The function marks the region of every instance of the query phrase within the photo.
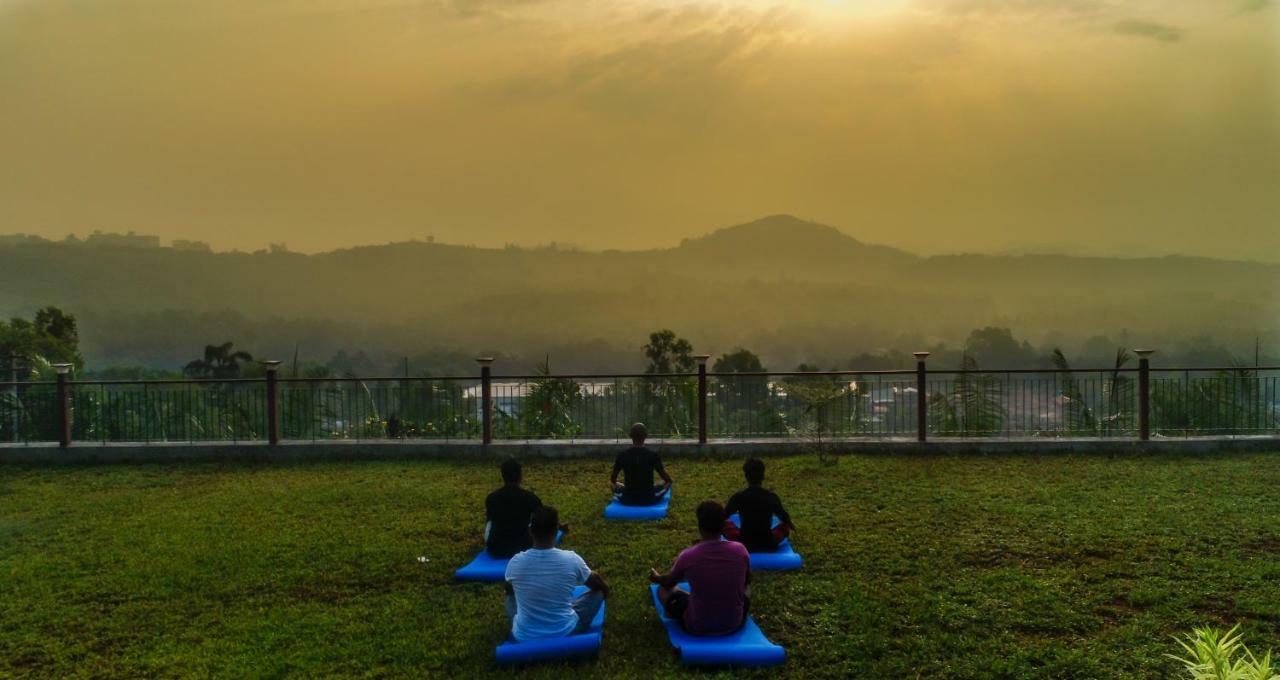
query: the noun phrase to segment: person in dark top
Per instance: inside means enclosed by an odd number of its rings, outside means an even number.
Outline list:
[[[667,616],[680,622],[682,627],[690,634],[707,636],[728,635],[740,629],[749,614],[750,555],[742,544],[721,540],[720,535],[725,515],[724,508],[714,501],[705,501],[696,508],[700,540],[691,547],[681,552],[669,572],[661,573],[651,568],[648,579],[658,586],[657,595]],[[688,581],[689,591],[677,586],[682,581]]]
[[[672,479],[665,469],[658,455],[643,445],[647,437],[647,427],[641,423],[636,423],[631,427],[630,434],[633,444],[631,448],[618,454],[615,460],[611,476],[611,485],[616,499],[623,505],[644,506],[657,504],[672,485]],[[654,474],[655,470],[665,483],[659,485],[654,485]],[[624,475],[625,483],[619,484],[618,479],[620,472]]]
[[[789,536],[794,529],[791,519],[777,495],[762,486],[765,474],[765,466],[762,461],[752,458],[743,463],[743,472],[749,487],[731,496],[725,508],[724,535],[726,539],[743,543],[750,552],[775,552],[781,541]],[[728,517],[736,512],[739,516],[740,526],[734,524]],[[776,527],[771,527],[773,516],[778,517],[779,523]]]
[[[522,475],[522,466],[516,459],[508,459],[502,463],[501,470],[504,485],[487,496],[485,503],[486,515],[486,550],[492,557],[507,558],[532,547],[532,540],[529,530],[531,514],[543,505],[537,495],[521,487]]]

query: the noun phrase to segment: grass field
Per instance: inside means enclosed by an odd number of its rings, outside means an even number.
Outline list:
[[[1177,672],[1172,637],[1196,625],[1241,623],[1253,648],[1280,644],[1280,454],[1132,457],[1133,456],[845,457],[829,467],[807,457],[769,459],[769,485],[782,495],[800,528],[793,540],[807,562],[802,572],[757,574],[752,607],[763,630],[790,653],[782,670],[741,676],[912,678],[1060,678],[1167,677]],[[246,676],[315,675],[473,677],[501,673],[490,658],[505,632],[500,585],[454,584],[451,572],[479,549],[483,496],[498,484],[496,465],[400,461],[276,466],[212,465],[39,468],[0,467],[0,675],[77,676],[199,675]],[[574,526],[563,546],[577,551],[614,585],[600,659],[523,669],[527,677],[661,677],[683,674],[648,601],[644,576],[650,566],[664,567],[694,536],[693,508],[701,498],[724,499],[741,485],[736,461],[669,460],[677,485],[670,519],[653,524],[615,524],[601,519],[609,463],[598,460],[529,463],[525,481]]]

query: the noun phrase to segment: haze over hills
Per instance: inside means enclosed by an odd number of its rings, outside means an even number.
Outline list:
[[[249,253],[151,247],[91,247],[25,240],[0,247],[0,313],[20,316],[52,303],[81,318],[83,343],[91,364],[130,363],[171,367],[191,358],[205,342],[233,340],[260,355],[291,356],[296,345],[303,356],[319,362],[342,350],[375,356],[450,355],[454,360],[483,350],[527,358],[553,352],[563,368],[634,368],[647,332],[670,326],[708,352],[748,346],[783,368],[806,360],[840,361],[862,352],[943,342],[956,345],[974,328],[999,324],[1034,342],[1079,345],[1092,336],[1109,335],[1164,347],[1209,335],[1222,344],[1253,347],[1254,338],[1276,338],[1280,307],[1280,265],[1183,257],[1116,259],[1047,255],[1025,256],[961,255],[922,257],[888,247],[863,243],[833,227],[778,215],[713,232],[664,250],[593,252],[544,248],[489,249],[419,242],[370,246],[306,255],[282,251]]]

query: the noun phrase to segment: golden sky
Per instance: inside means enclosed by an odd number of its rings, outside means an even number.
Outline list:
[[[668,246],[715,228],[781,212],[835,225],[860,238],[924,252],[1044,250],[1132,255],[1173,252],[1280,261],[1280,8],[1274,0],[913,0],[695,1],[574,0],[0,0],[0,233],[23,232],[55,237],[100,229],[137,231],[249,249],[281,241],[300,251],[415,238],[482,245],[568,242],[591,248]]]

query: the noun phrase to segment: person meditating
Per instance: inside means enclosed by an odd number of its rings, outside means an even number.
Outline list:
[[[516,459],[508,459],[501,464],[501,474],[504,485],[487,496],[485,502],[486,519],[485,540],[487,554],[497,558],[508,558],[533,546],[529,530],[531,514],[543,505],[537,495],[521,486],[522,478],[522,466]]]
[[[665,469],[659,456],[643,445],[647,437],[647,427],[641,423],[635,423],[630,430],[633,446],[617,455],[611,474],[611,484],[615,498],[623,505],[644,506],[657,504],[671,487],[672,479]],[[660,485],[654,485],[654,471],[665,481]],[[624,477],[625,483],[619,484],[618,479],[620,472]]]
[[[689,634],[704,636],[728,635],[739,630],[746,621],[749,607],[750,558],[746,548],[740,543],[720,540],[725,515],[723,506],[714,501],[703,501],[696,511],[701,540],[680,553],[670,571],[662,575],[651,567],[649,581],[658,585],[658,597],[667,616],[679,622]],[[688,592],[676,585],[686,580],[691,588]]]
[[[553,547],[558,525],[558,512],[554,507],[542,506],[533,512],[529,529],[534,547],[517,554],[510,559],[505,573],[506,607],[512,628],[512,637],[518,642],[567,636],[587,630],[611,590],[600,575],[590,569],[582,558],[574,552]],[[576,586],[585,584],[589,589],[577,597],[573,595]]]
[[[747,488],[734,494],[725,507],[726,518],[724,522],[723,533],[727,539],[741,543],[751,552],[775,552],[780,542],[789,536],[794,527],[790,517],[777,495],[762,486],[765,475],[765,463],[752,457],[743,464],[743,472],[748,484]],[[739,515],[740,526],[727,518],[735,513]],[[778,516],[779,523],[776,527],[772,526],[772,518]]]

